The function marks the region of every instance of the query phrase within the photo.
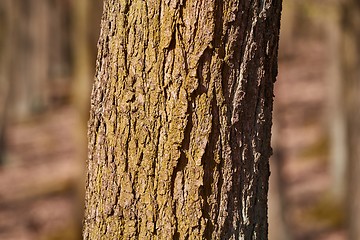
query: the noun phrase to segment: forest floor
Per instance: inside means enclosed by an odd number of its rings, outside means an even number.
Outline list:
[[[279,75],[275,90],[274,125],[274,156],[271,160],[273,176],[278,177],[277,193],[280,197],[283,221],[291,240],[346,240],[346,235],[343,225],[343,212],[339,204],[331,200],[330,186],[331,182],[329,171],[329,147],[327,123],[327,105],[328,91],[326,82],[329,58],[325,45],[317,38],[307,40],[299,40],[294,44],[292,56],[279,60]],[[78,122],[75,112],[69,107],[65,107],[24,123],[11,125],[7,130],[7,153],[8,159],[5,165],[0,168],[0,240],[19,240],[80,239],[81,203],[78,192],[81,175],[80,170],[85,165],[77,160],[78,151],[74,133],[78,132]],[[270,232],[273,225],[270,221]]]
[[[81,171],[81,165],[77,157],[78,151],[76,141],[76,137],[78,123],[75,112],[67,107],[39,116],[24,123],[14,124],[7,129],[7,142],[6,161],[4,165],[0,167],[0,240],[74,240],[81,239],[81,217],[82,207],[79,199]]]

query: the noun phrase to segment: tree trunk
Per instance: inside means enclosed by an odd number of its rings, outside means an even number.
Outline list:
[[[342,27],[340,24],[341,8],[336,2],[328,5],[328,14],[325,15],[327,24],[326,23],[327,43],[330,57],[328,65],[327,76],[328,82],[327,86],[328,90],[327,107],[327,118],[329,126],[330,154],[330,165],[329,165],[331,177],[331,192],[335,202],[343,204],[346,196],[346,182],[347,154],[345,113],[342,100],[343,98],[343,82],[341,70],[342,58],[341,39],[342,35],[341,31]]]
[[[296,0],[286,0],[288,1],[284,1],[282,8],[283,9],[281,19],[281,31],[279,43],[280,48],[279,49],[279,58],[288,58],[293,57],[294,51],[295,30],[296,24],[297,13],[299,8],[298,3]]]
[[[9,52],[10,45],[9,36],[9,13],[11,10],[10,0],[4,0],[0,2],[0,22],[2,23],[0,27],[0,165],[5,162],[5,149],[6,151],[5,142],[5,132],[8,113],[7,115],[8,109],[9,88],[10,82],[8,78],[8,74],[9,60],[10,57]]]
[[[97,72],[92,94],[89,128],[89,151],[84,228],[84,239],[267,239],[267,201],[272,114],[273,86],[277,73],[277,52],[281,1],[199,1],[136,1],[105,0],[97,64]]]
[[[71,90],[71,101],[76,111],[78,120],[75,134],[74,135],[78,149],[76,158],[78,161],[74,164],[77,164],[81,170],[77,184],[77,194],[78,206],[82,206],[77,214],[80,226],[81,226],[83,218],[83,212],[85,191],[85,170],[84,166],[87,155],[87,134],[86,136],[87,122],[89,117],[90,99],[91,86],[94,76],[96,51],[90,51],[97,48],[95,43],[91,46],[92,41],[90,34],[94,32],[99,32],[100,26],[100,17],[96,17],[95,11],[91,11],[94,6],[98,6],[101,1],[77,0],[71,2],[72,10],[72,16],[74,20],[74,24],[72,26],[72,35],[73,63],[74,67]],[[101,9],[97,11],[101,13]]]
[[[352,1],[350,0],[345,3],[345,7],[343,9],[343,24],[344,28],[343,37],[343,62],[344,92],[344,104],[346,111],[347,124],[348,154],[349,159],[348,170],[348,209],[349,217],[348,221],[349,227],[349,240],[360,239],[360,189],[359,187],[360,177],[360,115],[359,111],[360,105],[360,100],[359,96],[360,90],[360,70],[359,72],[360,58],[359,56],[360,52],[360,27],[359,23],[360,5],[358,1]]]
[[[89,114],[89,104],[92,79],[93,79],[93,73],[91,69],[91,62],[89,43],[89,33],[90,27],[88,27],[89,1],[87,0],[78,0],[73,2],[73,17],[74,21],[73,36],[73,41],[74,59],[73,57],[74,65],[74,73],[72,91],[72,97],[73,103],[82,119],[87,119]]]

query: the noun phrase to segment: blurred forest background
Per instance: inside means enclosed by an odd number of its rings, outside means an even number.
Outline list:
[[[102,6],[102,0],[0,0],[0,240],[20,240],[81,239],[81,230],[86,153],[86,129],[90,100],[90,92],[94,74]],[[269,199],[270,240],[347,239],[354,240],[360,239],[360,79],[360,4],[355,0],[284,0],[279,61],[279,74],[275,89],[273,140],[274,155],[271,160],[271,175]]]

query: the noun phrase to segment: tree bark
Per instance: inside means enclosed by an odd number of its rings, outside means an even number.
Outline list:
[[[97,64],[97,71],[92,94],[89,128],[89,151],[85,217],[83,235],[85,239],[267,239],[267,196],[268,188],[271,126],[272,121],[273,86],[277,73],[277,53],[281,0],[257,1],[202,1],[198,0],[176,1],[105,0]]]

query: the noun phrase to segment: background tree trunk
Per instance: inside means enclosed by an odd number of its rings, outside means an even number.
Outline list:
[[[328,113],[330,125],[329,131],[330,133],[330,168],[332,179],[332,193],[337,202],[343,203],[346,195],[346,171],[348,159],[347,153],[346,128],[346,120],[343,104],[343,91],[344,79],[342,79],[341,67],[342,63],[341,50],[341,39],[340,14],[339,7],[335,6],[333,11],[332,18],[329,18],[328,30],[329,38],[328,36],[329,46],[328,48],[331,52],[328,75],[329,83]]]
[[[92,94],[89,128],[89,150],[84,239],[267,239],[267,195],[268,189],[272,103],[273,99],[273,86],[277,73],[277,51],[281,1],[170,1],[129,1],[105,0],[95,82]]]
[[[294,45],[295,33],[294,35],[295,30],[298,7],[298,2],[295,0],[286,0],[288,1],[284,1],[282,8],[283,9],[281,19],[281,31],[279,43],[280,44],[279,53],[279,57],[282,58],[288,58],[293,56],[294,50]]]
[[[360,115],[359,111],[360,107],[360,100],[359,96],[360,90],[360,73],[359,68],[360,64],[360,60],[359,56],[360,52],[360,24],[359,19],[360,15],[360,4],[356,1],[345,1],[345,6],[343,9],[343,24],[344,28],[343,37],[343,65],[344,87],[344,104],[346,111],[347,125],[349,166],[348,167],[348,210],[349,216],[348,220],[349,228],[349,240],[360,239],[360,190],[359,186],[360,178]]]
[[[9,47],[11,46],[9,43],[9,12],[11,12],[11,6],[9,0],[5,0],[0,2],[0,22],[2,23],[0,27],[0,166],[5,160],[5,129],[7,119],[9,91],[10,83],[9,79],[7,78],[8,74],[9,60]]]
[[[100,17],[102,6],[102,1],[77,0],[71,2],[72,10],[72,18],[74,23],[72,27],[72,39],[73,59],[74,69],[72,78],[71,93],[71,101],[76,110],[77,116],[79,120],[77,124],[75,136],[76,144],[78,147],[77,157],[78,161],[76,163],[79,169],[79,178],[77,182],[77,199],[80,207],[77,215],[81,227],[82,227],[85,191],[85,170],[84,166],[87,155],[87,137],[86,132],[89,115],[91,86],[93,82],[95,69],[96,43],[90,34],[97,34],[97,39],[99,34]]]

